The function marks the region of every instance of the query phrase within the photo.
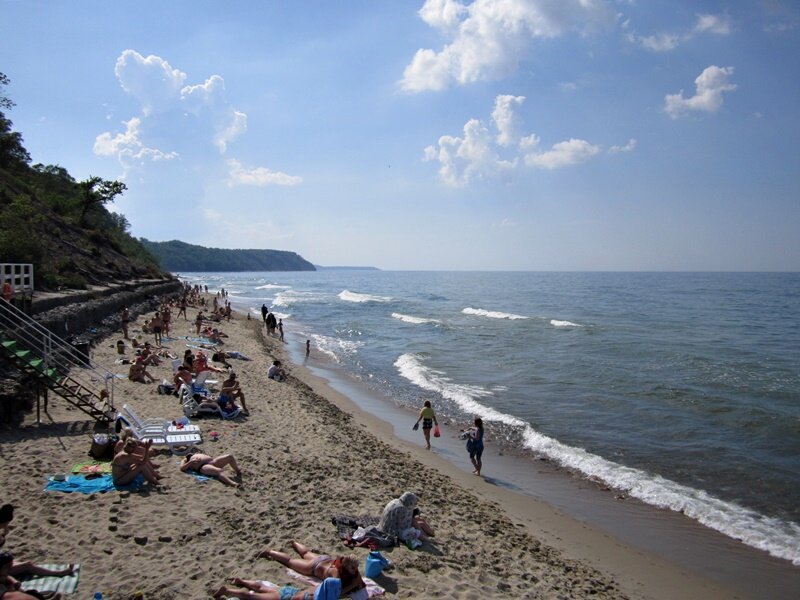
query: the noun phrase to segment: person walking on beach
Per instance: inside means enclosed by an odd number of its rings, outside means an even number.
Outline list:
[[[121,317],[121,327],[124,337],[127,341],[129,338],[129,328],[128,330],[130,319],[130,315],[128,307],[123,307],[120,317]]]
[[[474,418],[474,426],[467,430],[461,433],[467,440],[466,448],[469,454],[470,459],[474,467],[473,474],[480,476],[482,467],[482,454],[484,449],[484,445],[483,441],[484,435],[483,423],[481,418]]]
[[[263,321],[266,328],[267,317],[269,310],[266,304],[262,304],[261,310],[262,318]]]
[[[430,400],[425,400],[424,405],[420,412],[417,420],[413,427],[414,430],[417,430],[419,426],[419,422],[422,421],[422,426],[423,432],[426,442],[426,449],[431,450],[430,438],[431,430],[434,425],[438,428],[438,422],[434,411],[431,404]]]
[[[283,326],[282,319],[279,319],[278,322],[277,326],[279,334],[279,340],[284,343],[284,331]]]

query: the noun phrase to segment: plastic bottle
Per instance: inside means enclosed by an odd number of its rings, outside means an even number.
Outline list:
[[[103,596],[102,592],[98,592],[100,591],[94,593],[93,600],[103,600]]]

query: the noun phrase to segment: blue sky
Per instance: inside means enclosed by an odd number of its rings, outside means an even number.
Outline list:
[[[158,241],[173,239],[215,247],[287,249],[321,265],[372,265],[386,269],[547,270],[800,270],[800,70],[800,5],[784,0],[743,1],[543,0],[280,2],[47,2],[0,0],[0,68],[12,81],[6,92],[18,105],[8,113],[35,162],[65,166],[78,180],[94,175],[125,181],[129,191],[110,208],[126,214],[134,235]]]

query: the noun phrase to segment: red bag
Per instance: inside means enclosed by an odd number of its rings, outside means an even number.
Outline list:
[[[437,438],[441,435],[439,426],[437,424],[434,429],[433,435]]]

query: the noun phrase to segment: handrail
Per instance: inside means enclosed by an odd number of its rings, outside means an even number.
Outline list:
[[[92,366],[87,353],[85,362],[75,355],[76,351],[75,347],[56,335],[10,303],[0,300],[0,326],[6,334],[37,354],[44,361],[44,370],[54,368],[63,375],[67,375],[87,391],[95,392],[101,384],[107,393],[110,409],[114,409],[114,385],[115,375],[105,368]],[[75,367],[80,367],[80,371],[76,371]]]

